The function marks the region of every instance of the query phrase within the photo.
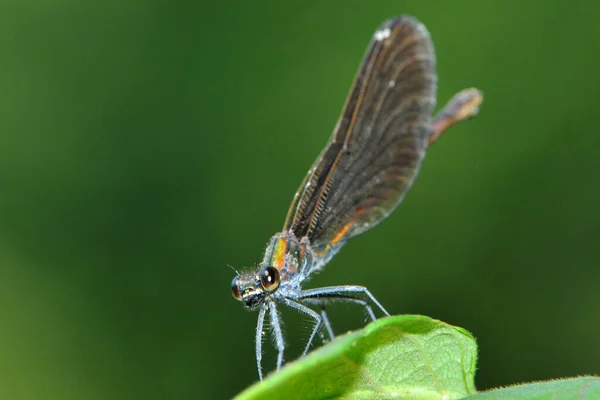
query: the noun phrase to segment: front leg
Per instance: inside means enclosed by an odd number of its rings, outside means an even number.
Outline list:
[[[255,344],[256,358],[258,372],[259,378],[262,382],[263,379],[262,366],[262,347],[263,329],[265,314],[267,309],[266,305],[262,305],[259,312],[256,330]]]
[[[270,318],[271,325],[275,339],[275,342],[278,353],[277,362],[277,370],[279,370],[283,363],[283,358],[285,346],[285,343],[282,330],[278,312],[276,308],[275,302],[271,300],[268,304],[269,304]]]

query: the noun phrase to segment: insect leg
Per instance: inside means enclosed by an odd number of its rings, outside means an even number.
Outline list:
[[[329,336],[330,341],[334,339],[335,337],[331,324],[326,312],[325,305],[322,301],[320,305],[321,307],[321,316],[323,323],[324,326]]]
[[[285,342],[283,336],[281,325],[278,312],[277,313],[276,305],[274,301],[269,301],[268,304],[269,304],[270,318],[271,325],[275,339],[275,342],[278,353],[277,362],[277,370],[279,370],[283,363],[283,358],[285,346]]]
[[[318,299],[329,299],[333,300],[337,299],[342,300],[348,300],[356,302],[360,304],[361,301],[369,301],[375,305],[385,316],[389,316],[389,314],[370,292],[367,288],[361,286],[349,285],[345,285],[341,286],[336,286],[311,289],[301,291],[298,297],[299,300]],[[370,306],[367,311],[372,319],[374,319],[374,315]]]
[[[325,302],[332,301],[349,302],[358,304],[364,307],[367,313],[370,320],[375,321],[376,317],[371,306],[367,300],[362,299],[353,297],[346,295],[340,295],[336,296],[328,296],[327,298],[323,298],[318,299],[314,298],[303,298],[304,302],[317,304],[321,305]],[[326,323],[324,320],[324,324]]]
[[[263,329],[264,321],[266,310],[266,305],[263,305],[260,309],[258,316],[258,320],[256,330],[255,346],[257,367],[258,371],[259,379],[261,380],[263,379],[262,366],[262,347]]]
[[[322,324],[323,320],[321,316],[317,313],[308,307],[300,303],[299,303],[283,297],[279,299],[281,302],[290,307],[295,309],[300,312],[306,314],[315,320],[315,325],[312,332],[304,351],[302,356],[306,355],[312,344]]]

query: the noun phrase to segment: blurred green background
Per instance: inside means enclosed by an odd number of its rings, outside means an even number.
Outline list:
[[[460,89],[476,85],[486,96],[480,117],[449,131],[431,150],[415,186],[392,217],[367,234],[351,241],[309,287],[337,284],[365,284],[392,314],[421,313],[468,329],[477,337],[480,348],[478,389],[531,380],[600,373],[600,166],[597,110],[600,104],[599,4],[589,1],[551,2],[540,0],[424,2],[420,1],[287,1],[217,2],[26,0],[0,1],[0,399],[228,399],[256,380],[253,337],[257,314],[248,312],[230,296],[231,269],[258,263],[269,237],[281,228],[290,201],[303,176],[328,139],[372,33],[383,20],[406,12],[426,23],[435,42],[438,60],[440,106]],[[291,359],[310,333],[307,320],[284,311]],[[331,317],[338,330],[361,327],[363,315],[356,306],[332,307]],[[275,352],[267,345],[266,365],[272,369]]]

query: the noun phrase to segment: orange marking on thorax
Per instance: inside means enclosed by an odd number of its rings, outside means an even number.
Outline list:
[[[279,238],[276,244],[273,253],[272,260],[272,266],[279,270],[283,269],[285,265],[285,256],[287,248],[287,241],[283,238]]]

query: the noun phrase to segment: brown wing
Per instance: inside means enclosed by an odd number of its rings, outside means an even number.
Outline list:
[[[376,31],[353,85],[341,116],[329,142],[309,171],[295,196],[287,215],[283,230],[292,230],[298,238],[307,237],[318,252],[325,252],[332,246],[341,244],[346,240],[371,228],[393,211],[409,188],[418,171],[431,135],[431,116],[435,105],[436,83],[434,48],[425,26],[412,17],[402,16],[387,21]]]

